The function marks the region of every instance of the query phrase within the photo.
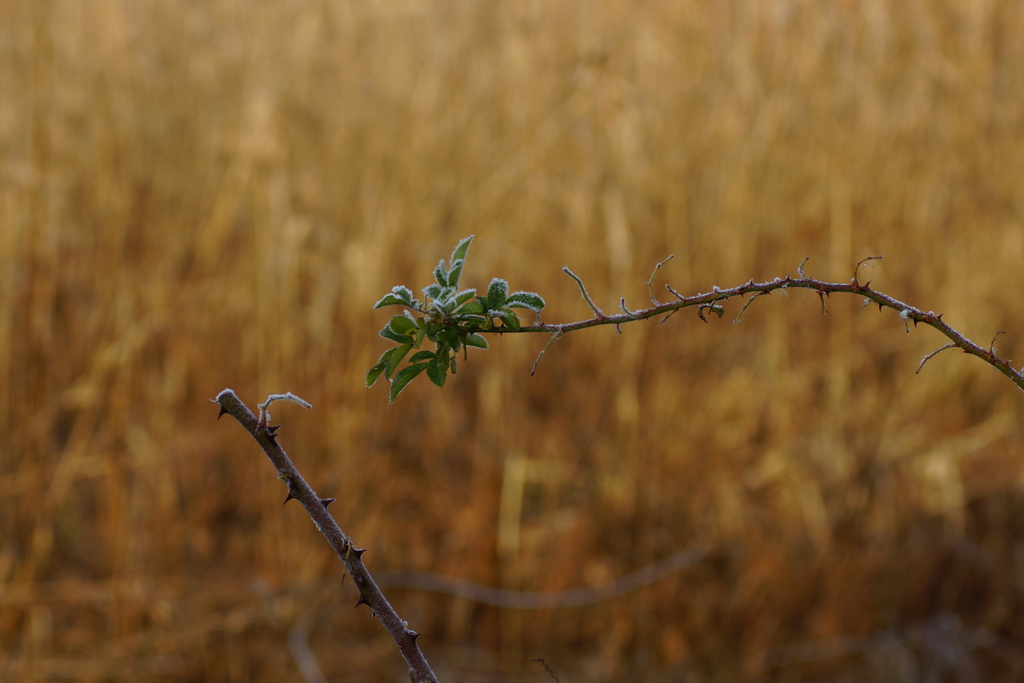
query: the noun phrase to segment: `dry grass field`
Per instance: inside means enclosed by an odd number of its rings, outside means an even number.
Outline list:
[[[406,681],[405,662],[342,576],[342,567],[297,503],[281,506],[286,490],[252,439],[208,401],[229,386],[253,407],[270,392],[294,391],[315,407],[274,406],[283,446],[366,554],[368,569],[428,571],[514,590],[557,590],[599,585],[690,547],[710,550],[703,560],[627,595],[576,608],[514,611],[405,587],[385,590],[443,681],[551,681],[538,657],[564,682],[667,681],[1011,681],[1024,677],[1024,435],[1021,392],[989,366],[958,352],[942,353],[914,375],[919,360],[946,340],[850,297],[832,296],[826,318],[813,291],[760,298],[734,327],[739,301],[705,325],[690,309],[666,321],[580,331],[557,343],[529,377],[544,336],[506,335],[472,356],[442,390],[419,379],[389,408],[386,387],[363,388],[363,374],[388,345],[375,334],[391,313],[370,308],[394,284],[420,289],[460,237],[476,234],[463,283],[484,288],[493,275],[546,297],[545,322],[580,320],[590,314],[563,265],[581,275],[604,310],[643,305],[652,266],[674,253],[658,278],[689,294],[793,273],[806,255],[808,275],[845,282],[861,257],[884,254],[865,274],[875,288],[944,318],[980,344],[995,335],[1002,355],[1024,363],[1024,5],[1011,0],[711,1],[262,0],[7,0],[0,4],[0,555],[0,681],[304,681],[288,640],[303,635],[328,681]]]

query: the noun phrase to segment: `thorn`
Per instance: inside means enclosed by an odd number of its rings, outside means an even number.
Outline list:
[[[218,413],[217,420],[219,421],[220,417],[225,414],[227,414],[227,410],[222,406],[221,406]]]
[[[361,593],[359,597],[360,598],[358,598],[354,608],[357,608],[362,605],[369,605],[368,601],[366,601],[364,597]]]
[[[616,324],[616,329],[617,333],[621,335],[622,333],[621,326],[620,324]]]
[[[280,428],[280,424],[276,426],[269,426],[265,428],[265,432],[268,440],[276,444],[276,440],[277,436],[276,431]]]
[[[290,489],[289,492],[283,504],[285,504],[289,501],[293,499],[297,499],[292,493]]]
[[[350,551],[355,555],[357,559],[361,559],[363,555],[367,550],[367,548],[355,548],[350,546]]]
[[[879,313],[880,312],[883,310],[883,304],[880,302],[878,302]]]
[[[414,643],[419,638],[421,634],[411,629],[406,629],[406,633]]]
[[[344,586],[345,579],[347,575],[345,574],[342,575],[341,586]]]
[[[325,509],[328,508],[328,507],[331,503],[336,501],[336,498],[322,498],[324,499],[320,499],[321,504],[323,505]]]

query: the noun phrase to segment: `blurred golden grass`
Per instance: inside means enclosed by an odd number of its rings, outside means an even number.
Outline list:
[[[341,568],[298,507],[279,507],[286,490],[238,427],[216,422],[208,399],[228,385],[252,405],[273,391],[294,391],[315,404],[312,412],[278,408],[283,443],[349,534],[369,549],[369,568],[430,570],[514,589],[551,590],[604,582],[697,542],[717,549],[715,558],[629,596],[588,608],[542,613],[501,612],[444,596],[397,590],[389,594],[443,680],[510,680],[538,673],[535,656],[573,680],[881,680],[873,668],[894,652],[926,658],[928,625],[953,616],[999,643],[976,653],[988,681],[1017,677],[1024,629],[1020,393],[983,363],[944,353],[914,376],[917,361],[944,341],[928,329],[906,334],[899,319],[836,297],[825,319],[812,293],[758,300],[738,327],[678,314],[666,324],[584,331],[558,342],[532,379],[527,372],[544,339],[506,336],[472,359],[443,391],[418,381],[389,410],[384,389],[363,390],[361,376],[386,345],[375,334],[387,315],[369,308],[394,283],[418,288],[461,236],[476,234],[464,282],[481,286],[494,274],[547,297],[546,321],[579,319],[588,313],[561,266],[568,263],[607,310],[644,301],[651,266],[675,252],[660,278],[689,293],[787,274],[809,255],[808,273],[843,281],[861,257],[885,253],[868,277],[876,288],[930,310],[979,341],[999,331],[1003,357],[1019,356],[1024,246],[1024,9],[1016,2],[453,2],[160,2],[13,0],[0,6],[0,331],[0,639],[4,680],[300,680],[286,637],[295,620],[312,619],[311,646],[330,680],[397,680],[404,675],[396,650],[340,582]],[[519,491],[519,513],[503,516],[502,491]],[[509,467],[527,468],[516,487],[502,484]]]

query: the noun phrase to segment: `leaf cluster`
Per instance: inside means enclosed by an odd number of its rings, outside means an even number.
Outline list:
[[[485,295],[478,295],[476,288],[458,290],[469,247],[473,239],[472,235],[458,242],[447,264],[443,258],[434,270],[435,282],[423,288],[424,300],[415,299],[409,287],[396,286],[374,305],[374,309],[395,305],[404,307],[403,312],[393,317],[379,332],[380,336],[397,344],[383,353],[366,375],[366,386],[370,387],[382,376],[391,383],[389,402],[393,401],[415,377],[424,372],[436,386],[444,386],[449,371],[454,375],[458,369],[457,354],[462,349],[464,361],[468,356],[468,348],[488,349],[488,343],[481,333],[517,331],[522,327],[519,315],[512,309],[527,309],[539,313],[545,306],[544,300],[536,293],[520,291],[510,293],[508,282],[499,278],[492,279]],[[425,339],[434,345],[434,350],[420,349]],[[405,367],[399,368],[413,349]]]

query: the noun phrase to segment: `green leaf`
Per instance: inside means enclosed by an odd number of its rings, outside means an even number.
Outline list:
[[[454,300],[456,310],[476,295],[476,289],[467,289],[456,294]],[[468,312],[464,308],[462,312]]]
[[[415,363],[431,360],[437,356],[434,352],[424,350],[418,352],[411,357],[409,363]]]
[[[483,314],[485,309],[481,304],[478,296],[478,300],[467,303],[458,311],[461,313],[465,313],[470,314],[474,313]]]
[[[441,259],[434,271],[434,276],[438,284],[443,287],[447,287],[449,283],[448,276],[448,271],[446,267],[444,259]]]
[[[454,271],[456,261],[461,260],[465,261],[469,247],[475,236],[471,235],[460,241],[452,253],[450,262]],[[457,285],[457,282],[450,284]]]
[[[394,294],[390,293],[387,294],[373,306],[373,309],[378,309],[390,305],[409,305]]]
[[[390,322],[377,333],[384,338],[397,343],[401,345],[407,343],[409,340],[407,336],[395,332],[391,329]]]
[[[371,368],[367,373],[365,381],[365,385],[368,389],[373,386],[383,371],[385,366],[382,364],[378,364]]]
[[[445,287],[439,284],[431,284],[423,289],[425,295],[432,299],[437,300],[442,298]]]
[[[384,372],[386,378],[390,379],[397,369],[403,359],[408,353],[412,347],[411,343],[407,343],[395,349],[394,352],[387,362]]]
[[[396,315],[390,320],[389,325],[390,329],[397,334],[402,335],[407,335],[417,327],[415,320],[409,316],[403,315]]]
[[[405,303],[411,307],[416,303],[412,296],[412,291],[407,287],[400,285],[392,288],[392,292]]]
[[[452,328],[448,328],[443,332],[448,345],[456,352],[458,351],[461,345],[460,335],[457,329]]]
[[[446,368],[444,368],[437,358],[436,358],[426,363],[426,371],[429,378],[436,386],[443,387],[445,383],[447,376]]]
[[[446,315],[451,313],[455,309],[454,288],[449,287],[441,290],[440,295],[437,300],[433,302],[432,306],[438,310],[442,311]]]
[[[394,353],[396,352],[399,347],[392,347],[383,352],[374,367],[378,366],[383,367]]]
[[[411,290],[404,286],[395,286],[390,293],[386,295],[372,307],[376,309],[389,305],[403,305],[415,308],[417,301],[413,299]]]
[[[512,331],[518,331],[521,327],[521,323],[518,316],[511,310],[506,308],[499,311],[499,317],[504,321],[506,326]]]
[[[487,298],[490,308],[497,309],[503,307],[508,296],[508,282],[499,278],[493,278],[488,288]]]
[[[428,363],[421,363],[408,366],[397,374],[391,384],[389,399],[389,404],[394,402],[396,398],[413,379],[419,374],[426,369]]]
[[[458,259],[452,263],[451,269],[448,275],[448,285],[452,287],[458,287],[465,264],[465,259]]]
[[[465,346],[478,348],[487,349],[488,345],[486,340],[483,336],[474,333],[466,334],[463,342]]]
[[[519,291],[511,294],[505,302],[505,307],[510,307],[527,309],[539,312],[545,307],[545,303],[542,297],[533,292]]]

